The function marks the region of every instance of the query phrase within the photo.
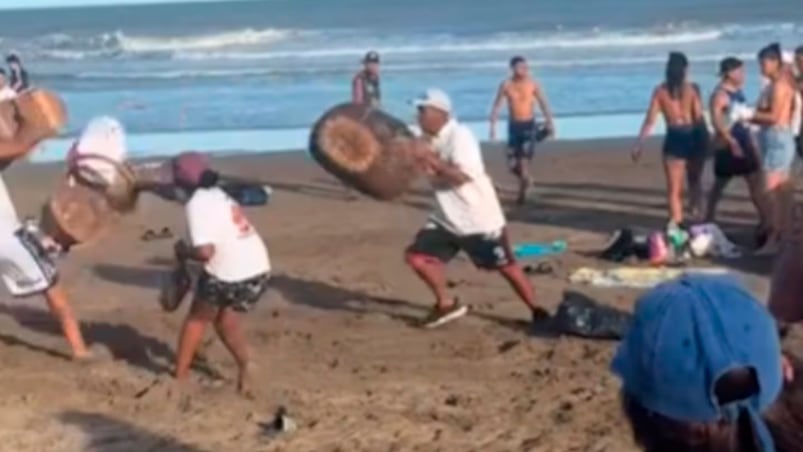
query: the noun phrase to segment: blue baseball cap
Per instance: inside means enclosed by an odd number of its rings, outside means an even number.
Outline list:
[[[746,409],[751,414],[755,430],[766,451],[775,451],[772,439],[760,415],[778,398],[783,386],[780,339],[775,321],[765,307],[731,276],[689,275],[661,284],[642,296],[637,302],[631,327],[614,356],[611,370],[622,379],[622,390],[649,411],[680,422],[712,422],[722,420],[735,422],[741,409]],[[745,367],[754,369],[759,388],[758,392],[745,399],[721,405],[715,394],[715,385],[719,378],[731,370]]]

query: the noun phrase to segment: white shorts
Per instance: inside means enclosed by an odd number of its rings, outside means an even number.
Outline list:
[[[47,290],[55,284],[58,278],[57,268],[40,242],[35,236],[23,229],[21,229],[11,234],[0,234],[0,276],[12,296],[23,297],[41,293]]]

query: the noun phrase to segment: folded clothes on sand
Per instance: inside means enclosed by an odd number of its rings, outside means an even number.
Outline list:
[[[586,267],[582,267],[571,274],[569,278],[570,282],[578,284],[583,284],[601,287],[651,288],[662,282],[674,279],[685,274],[726,274],[730,272],[726,269],[721,267],[699,268],[659,268],[637,267],[620,267],[606,270]]]

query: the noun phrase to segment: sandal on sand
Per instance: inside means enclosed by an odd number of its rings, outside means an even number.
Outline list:
[[[151,241],[168,239],[173,238],[172,230],[168,227],[164,227],[158,232],[154,231],[153,229],[149,229],[145,231],[141,237],[141,240],[146,242]]]
[[[547,262],[541,262],[534,265],[526,265],[523,269],[525,274],[532,275],[548,275],[553,274],[555,270],[551,263]]]

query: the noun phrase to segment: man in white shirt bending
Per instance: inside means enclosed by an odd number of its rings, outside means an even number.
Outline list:
[[[188,378],[191,363],[208,324],[213,322],[218,335],[235,359],[239,368],[238,389],[242,394],[248,391],[249,357],[245,338],[240,325],[240,314],[249,311],[267,290],[270,268],[270,263],[267,248],[259,234],[246,217],[241,207],[217,186],[218,174],[210,169],[206,156],[196,153],[183,153],[172,161],[175,183],[192,194],[185,207],[190,243],[179,241],[176,245],[176,257],[183,261],[189,259],[204,263],[195,291],[195,297],[181,332],[175,374],[177,380],[184,381]]]
[[[0,177],[0,277],[13,297],[29,297],[35,295],[43,295],[52,314],[58,319],[63,333],[71,349],[72,357],[77,360],[90,359],[90,353],[87,349],[77,321],[74,316],[66,294],[60,283],[57,268],[45,246],[35,232],[23,226],[20,221],[4,181]],[[40,130],[25,121],[26,104],[21,101],[18,105],[21,117],[19,129],[13,139],[0,141],[0,169],[5,169],[17,159],[23,157],[42,140],[54,134],[53,131]]]
[[[425,323],[426,327],[433,328],[465,315],[468,310],[448,295],[444,266],[461,251],[465,252],[479,269],[498,271],[505,277],[522,300],[530,308],[534,321],[546,317],[546,312],[536,304],[534,291],[522,269],[514,260],[506,230],[506,220],[492,182],[486,172],[479,143],[471,131],[453,117],[451,102],[447,94],[440,90],[430,89],[413,102],[418,110],[418,122],[423,134],[430,142],[432,154],[426,154],[426,167],[435,191],[436,207],[425,227],[418,233],[406,254],[407,262],[435,294],[436,303]]]

